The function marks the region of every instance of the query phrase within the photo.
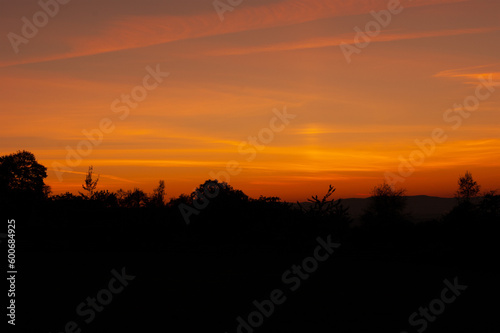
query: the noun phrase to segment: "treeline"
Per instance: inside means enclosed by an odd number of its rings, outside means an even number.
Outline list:
[[[446,315],[432,324],[438,332],[476,332],[478,323],[495,327],[496,309],[486,307],[485,295],[491,298],[491,288],[498,279],[496,269],[500,247],[497,240],[500,229],[500,196],[493,191],[483,192],[469,171],[457,181],[456,207],[441,217],[416,224],[406,212],[405,191],[383,183],[372,190],[371,202],[358,223],[354,223],[342,201],[335,199],[335,189],[331,184],[324,194],[313,195],[304,203],[286,203],[275,197],[250,198],[244,192],[218,180],[206,180],[191,193],[167,200],[167,186],[162,180],[151,194],[138,189],[113,191],[99,190],[99,178],[91,167],[83,181],[81,193],[53,195],[43,181],[47,172],[28,151],[0,157],[0,203],[3,211],[16,220],[17,245],[25,270],[32,268],[33,276],[39,279],[41,271],[50,270],[52,274],[42,274],[44,289],[38,281],[32,285],[48,293],[39,299],[53,300],[44,318],[62,317],[47,325],[48,332],[74,316],[74,306],[82,299],[60,301],[52,290],[65,290],[86,285],[97,272],[99,283],[90,290],[102,287],[101,273],[113,268],[126,266],[137,278],[114,317],[108,312],[95,323],[97,329],[104,325],[112,331],[123,318],[140,318],[136,310],[144,305],[144,295],[153,295],[162,301],[163,306],[144,308],[148,315],[184,327],[187,333],[210,327],[213,331],[237,331],[235,318],[252,312],[253,299],[261,301],[273,290],[282,287],[283,273],[297,266],[303,267],[318,245],[318,238],[341,244],[327,261],[318,264],[317,272],[310,272],[297,292],[286,294],[289,300],[259,330],[273,332],[308,332],[334,328],[338,332],[399,331],[408,326],[408,316],[435,297],[441,288],[443,279],[458,276],[460,283],[471,285],[460,301],[468,307],[446,308]],[[65,272],[71,263],[87,274],[83,277]],[[473,317],[471,313],[475,308],[481,314]],[[147,321],[140,319],[141,330]],[[63,315],[60,309],[71,309]],[[60,275],[66,278],[53,279]]]
[[[281,202],[280,198],[260,196],[257,200],[250,198],[240,190],[235,189],[229,184],[210,179],[201,184],[191,194],[182,194],[178,197],[166,200],[166,183],[161,179],[152,193],[147,193],[140,189],[111,191],[98,189],[99,176],[96,177],[92,166],[90,166],[82,184],[83,192],[52,195],[50,187],[44,184],[44,180],[47,176],[46,167],[38,163],[34,155],[26,150],[0,157],[0,202],[5,205],[27,205],[51,202],[63,205],[102,208],[177,208],[188,225],[192,218],[196,219],[204,211],[208,209],[239,207],[250,204],[259,209],[278,206],[315,219],[340,220],[341,225],[351,221],[348,208],[343,206],[340,200],[332,199],[335,188],[331,185],[324,196],[312,195],[306,204]],[[372,189],[371,203],[360,219],[366,228],[384,229],[399,228],[410,225],[413,219],[405,212],[406,204],[405,189],[396,189],[385,182]],[[467,172],[458,181],[458,188],[456,192],[457,207],[443,219],[462,219],[473,214],[489,220],[499,217],[500,207],[500,196],[494,191],[487,191],[480,195],[481,186],[474,180],[471,173]]]

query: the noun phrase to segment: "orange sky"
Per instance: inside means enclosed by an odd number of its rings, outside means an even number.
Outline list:
[[[23,16],[31,22],[41,8],[37,1],[18,1],[0,4],[0,29],[4,37],[0,40],[1,155],[28,149],[49,169],[48,183],[55,193],[80,191],[85,172],[91,164],[100,176],[99,189],[138,188],[151,192],[161,178],[166,181],[168,197],[190,192],[212,174],[227,170],[228,161],[238,164],[228,182],[255,198],[261,194],[299,201],[313,194],[325,193],[330,183],[337,187],[336,197],[363,197],[390,172],[400,177],[397,185],[407,188],[409,194],[452,196],[459,176],[469,170],[484,189],[500,189],[500,84],[482,85],[480,104],[470,112],[461,111],[458,104],[473,100],[481,78],[500,83],[500,2],[495,0],[401,0],[402,11],[391,15],[391,21],[347,62],[340,45],[355,47],[356,26],[362,31],[374,18],[369,12],[385,10],[394,0],[349,1],[341,0],[246,0],[219,18],[211,0],[88,1],[73,0],[62,6],[33,36],[13,47],[8,33],[23,37]],[[401,177],[399,157],[424,156],[414,140],[430,140],[436,127],[447,137],[415,167],[411,175]],[[102,121],[108,130],[86,156],[80,153],[78,161],[67,161],[67,148],[86,147],[84,131],[98,130]],[[260,134],[273,136],[251,157],[249,138]],[[282,127],[280,120],[272,124],[281,131],[270,131],[272,118],[284,109],[295,117]],[[123,95],[147,91],[147,96],[133,107],[120,101]],[[142,89],[148,68],[170,73],[156,79],[145,79],[151,90]],[[62,165],[67,172],[55,174]]]

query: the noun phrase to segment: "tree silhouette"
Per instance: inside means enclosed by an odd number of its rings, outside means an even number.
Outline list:
[[[96,202],[100,203],[103,207],[118,207],[118,202],[117,195],[114,193],[107,190],[103,190],[99,191],[95,191],[92,196],[91,199]]]
[[[197,203],[202,206],[206,206],[210,202],[227,204],[232,203],[248,202],[249,200],[248,196],[244,194],[241,190],[235,190],[232,186],[225,182],[219,182],[217,179],[213,180],[208,179],[202,184],[193,192],[191,194],[192,201]]]
[[[400,222],[405,220],[404,211],[406,204],[405,189],[396,189],[385,182],[374,187],[372,191],[371,201],[368,207],[362,216],[362,220],[374,226],[380,227],[384,225],[388,226],[396,222]]]
[[[188,224],[191,214],[198,215],[202,210],[205,217],[223,208],[226,216],[230,215],[232,212],[237,211],[243,206],[247,205],[250,201],[249,197],[240,190],[236,190],[230,185],[225,182],[219,182],[217,179],[213,180],[210,179],[201,184],[187,197],[182,197],[182,200],[178,200],[180,213]]]
[[[480,185],[473,179],[472,174],[468,171],[466,171],[465,175],[459,178],[458,182],[459,188],[456,193],[456,196],[459,201],[464,201],[468,202],[472,198],[478,195],[480,189]]]
[[[307,199],[311,204],[307,209],[304,207],[297,201],[299,208],[305,213],[316,216],[331,216],[346,217],[348,209],[343,207],[341,200],[329,199],[331,195],[332,196],[336,189],[331,185],[329,185],[329,189],[322,199],[319,199],[318,195],[317,195]]]
[[[165,205],[165,184],[164,180],[160,180],[159,183],[158,187],[153,190],[153,194],[149,200],[149,204],[154,207],[164,207]]]
[[[52,196],[51,197],[50,199],[53,201],[63,201],[68,202],[83,201],[84,199],[81,195],[79,196],[69,192],[66,192],[64,193]]]
[[[483,197],[479,204],[480,210],[484,216],[492,218],[498,220],[500,216],[500,195],[498,195],[494,189],[483,194]]]
[[[87,198],[91,198],[97,186],[97,184],[99,180],[99,174],[97,178],[98,179],[93,180],[92,178],[93,172],[93,166],[90,166],[83,185],[82,184],[82,188],[88,192]]]
[[[46,167],[38,163],[33,153],[24,150],[8,155],[0,156],[0,196],[14,200],[20,196],[23,198],[45,198],[50,192],[50,188],[44,184],[44,180],[47,176]]]
[[[297,201],[297,204],[303,215],[309,223],[308,229],[314,224],[321,231],[328,234],[333,234],[336,239],[338,239],[342,237],[352,221],[349,215],[348,209],[343,206],[340,199],[336,200],[331,197],[336,189],[330,184],[328,190],[325,195],[321,198],[318,195],[314,195],[307,199],[310,204],[304,205]],[[307,232],[305,228],[302,232]]]
[[[146,207],[149,201],[148,195],[143,191],[138,188],[134,188],[133,192],[132,190],[124,191],[121,189],[117,191],[116,195],[118,199],[120,206],[128,208],[135,208]]]

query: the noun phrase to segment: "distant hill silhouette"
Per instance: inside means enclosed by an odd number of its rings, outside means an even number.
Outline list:
[[[457,202],[455,198],[445,198],[422,195],[418,195],[416,196],[407,196],[407,204],[406,211],[411,214],[415,222],[439,218],[441,216],[451,211],[454,206],[456,206]],[[344,206],[348,207],[350,214],[355,221],[358,220],[363,213],[367,208],[370,202],[371,198],[348,198],[346,199],[341,199]]]
[[[407,205],[406,210],[412,217],[415,222],[436,219],[444,215],[452,210],[456,205],[458,201],[454,198],[445,198],[422,195],[415,196],[407,196]],[[356,223],[369,205],[372,198],[348,198],[346,199],[341,199],[342,204],[347,208],[349,208],[349,213]],[[308,207],[312,204],[308,202],[301,202],[299,203],[305,207]]]

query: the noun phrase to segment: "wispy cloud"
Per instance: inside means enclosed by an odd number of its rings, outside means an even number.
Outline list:
[[[139,183],[139,182],[126,179],[118,177],[111,175],[102,174],[98,174],[99,178],[105,178],[109,179],[116,180],[129,183]],[[87,175],[87,172],[83,172],[67,170],[60,170],[57,172],[62,172],[66,173],[82,175]],[[50,167],[47,169],[50,171],[54,171],[54,169]]]
[[[434,75],[434,77],[446,78],[450,78],[469,79],[475,80],[474,84],[477,85],[477,79],[483,76],[487,76],[491,74],[494,81],[500,80],[500,63],[495,63],[491,64],[453,69],[441,71]]]
[[[43,49],[43,56],[30,56],[22,58],[18,57],[0,60],[0,67],[65,59],[139,48],[187,39],[233,33],[245,31],[297,24],[316,20],[324,18],[363,14],[375,10],[386,9],[388,0],[368,0],[353,2],[341,0],[289,0],[276,3],[258,6],[242,5],[232,12],[228,13],[225,22],[220,22],[217,13],[213,12],[184,16],[161,15],[153,16],[118,16],[111,18],[109,22],[96,32],[80,35],[68,34],[64,30],[57,36],[53,36],[69,51],[49,54]],[[417,2],[407,3],[405,7],[415,7],[460,2],[467,0],[422,0]],[[326,41],[317,41],[313,44],[324,44]],[[325,43],[331,44],[332,40]]]
[[[351,44],[355,43],[353,39],[354,33],[349,33],[331,37],[313,38],[291,42],[249,47],[233,48],[220,49],[206,52],[209,55],[240,55],[267,52],[288,51],[295,50],[320,48],[338,46],[342,43]],[[371,42],[387,42],[414,39],[452,36],[470,34],[480,34],[500,30],[500,28],[491,28],[486,28],[456,29],[429,31],[396,33],[389,31],[383,32],[378,36],[373,38]]]

